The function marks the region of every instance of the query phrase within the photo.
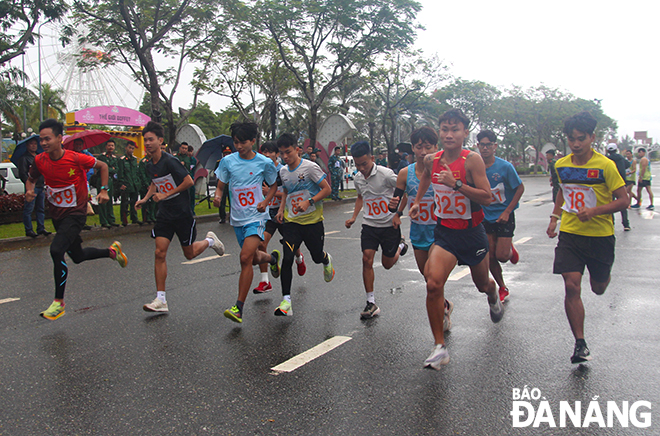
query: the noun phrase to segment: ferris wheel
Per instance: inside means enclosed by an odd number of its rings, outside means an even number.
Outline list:
[[[24,70],[29,80],[26,85],[38,93],[39,83],[50,85],[52,89],[62,90],[61,96],[65,103],[67,112],[95,106],[116,105],[138,110],[144,94],[144,90],[129,73],[127,67],[121,64],[113,63],[110,55],[93,46],[79,43],[77,37],[72,38],[71,43],[63,47],[59,39],[59,24],[47,23],[41,26],[39,43],[25,50]],[[13,59],[14,67],[23,68],[21,57]]]

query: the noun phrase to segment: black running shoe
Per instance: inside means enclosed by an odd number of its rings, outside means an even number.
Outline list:
[[[401,238],[400,244],[404,244],[404,245],[400,252],[400,256],[402,256],[406,254],[408,250],[408,245],[405,241],[405,238]]]
[[[582,340],[576,341],[574,352],[571,358],[571,363],[576,364],[591,360],[592,358],[589,350],[587,346],[586,341]]]

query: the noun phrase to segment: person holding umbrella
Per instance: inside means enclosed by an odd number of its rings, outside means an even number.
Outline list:
[[[25,201],[23,215],[23,220],[26,236],[34,238],[40,234],[47,236],[52,233],[45,230],[44,180],[42,175],[36,181],[34,190],[36,198],[32,201]],[[26,140],[24,154],[18,158],[18,163],[19,177],[25,185],[28,178],[30,168],[34,163],[37,152],[39,135],[33,135]],[[36,208],[37,232],[35,233],[32,226],[32,213]]]

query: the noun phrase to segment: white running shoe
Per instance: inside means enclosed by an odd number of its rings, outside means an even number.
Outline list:
[[[504,308],[501,301],[499,297],[499,295],[497,295],[497,299],[495,304],[491,304],[489,303],[490,312],[490,316],[493,323],[498,323],[502,318],[504,314]]]
[[[211,231],[209,231],[206,236],[206,238],[211,238],[214,242],[213,246],[211,247],[218,255],[219,256],[223,256],[225,253],[225,249],[224,245],[219,239],[215,233]]]
[[[434,350],[424,362],[424,367],[439,370],[441,366],[447,364],[449,361],[449,355],[447,349],[445,345],[437,344]]]
[[[167,302],[164,302],[158,298],[156,298],[150,303],[146,304],[143,306],[143,310],[149,312],[169,312]]]

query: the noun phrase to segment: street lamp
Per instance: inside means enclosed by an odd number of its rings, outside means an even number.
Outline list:
[[[50,19],[38,26],[38,63],[39,85],[39,98],[40,116],[39,118],[41,123],[43,120],[43,110],[42,89],[42,85],[41,62],[41,27],[46,24],[52,21],[52,19]]]

